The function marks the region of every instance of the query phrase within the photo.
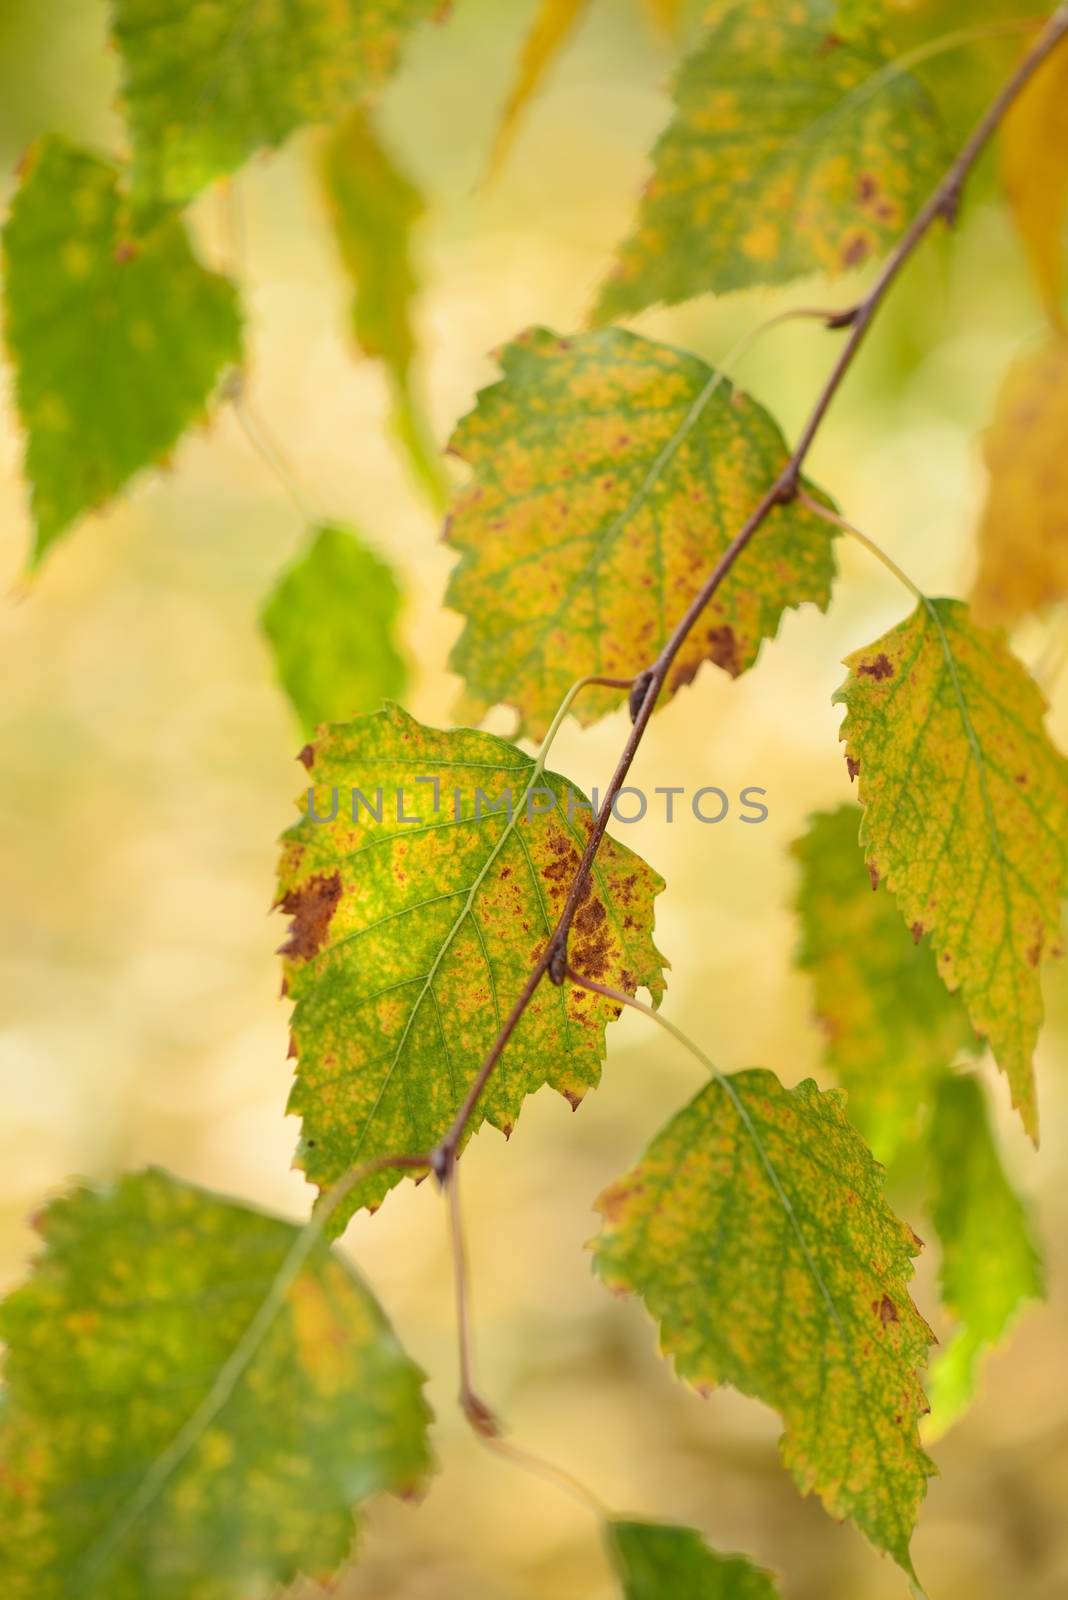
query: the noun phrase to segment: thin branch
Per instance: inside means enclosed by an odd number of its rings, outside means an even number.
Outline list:
[[[802,469],[817,434],[854,361],[874,317],[903,268],[937,221],[955,219],[964,183],[1007,112],[1034,74],[1068,34],[1068,6],[1065,2],[1051,16],[887,260],[868,293],[855,306],[826,318],[829,327],[848,329],[847,339],[819,394],[788,462],[741,527],[693,600],[654,662],[634,679],[630,697],[632,727],[591,830],[558,924],[478,1071],[451,1126],[435,1151],[436,1167],[447,1172],[484,1088],[544,975],[559,985],[567,972],[567,942],[572,921],[582,899],[616,799],[626,779],[672,665],[695,624],[744,551],[776,507],[798,498]]]

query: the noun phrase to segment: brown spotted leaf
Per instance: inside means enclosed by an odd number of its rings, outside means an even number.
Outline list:
[[[601,330],[567,338],[533,328],[499,352],[504,378],[484,391],[457,429],[450,448],[473,468],[472,480],[457,492],[446,538],[462,554],[446,599],[468,619],[451,664],[466,679],[472,708],[505,701],[519,709],[522,729],[537,737],[574,680],[589,673],[630,678],[651,662],[722,553],[787,461],[787,447],[769,414],[698,358],[620,330]],[[764,639],[775,635],[784,609],[807,602],[826,607],[834,572],[832,533],[825,521],[797,503],[776,508],[717,593],[677,657],[668,690],[690,681],[706,659],[736,676],[753,664]],[[581,720],[591,721],[619,702],[618,691],[592,690],[578,703]]]
[[[378,1304],[347,1262],[295,1226],[148,1169],[101,1190],[77,1189],[49,1204],[39,1225],[45,1242],[30,1279],[0,1306],[0,1335],[6,1343],[6,1403],[0,1423],[0,1590],[8,1600],[266,1600],[302,1571],[326,1580],[349,1558],[359,1503],[379,1491],[410,1493],[429,1469],[423,1376],[405,1355]]]
[[[503,739],[469,730],[437,731],[393,707],[328,729],[303,752],[310,786],[303,819],[288,832],[280,871],[279,904],[293,919],[284,951],[297,1073],[289,1107],[304,1119],[297,1162],[315,1184],[327,1188],[355,1162],[386,1154],[428,1152],[446,1130],[560,914],[591,826],[589,803],[557,774],[537,774],[533,760]],[[547,1083],[576,1104],[599,1079],[605,1027],[617,1008],[581,988],[544,983],[536,992],[479,1104],[477,1118],[509,1131],[526,1096]],[[658,1002],[663,986],[662,961],[652,941],[653,900],[663,883],[638,857],[608,837],[598,855],[592,886],[576,915],[569,954],[578,971],[630,994],[644,986]],[[401,1174],[378,1172],[355,1190],[347,1210],[378,1203]]]
[[[924,599],[908,619],[847,660],[850,676],[834,698],[848,708],[841,731],[864,811],[859,841],[873,872],[887,881],[906,923],[918,938],[929,934],[946,987],[960,990],[972,1024],[989,1042],[1028,1132],[1037,1140],[1037,1110],[1032,1057],[1043,1015],[1039,970],[1045,956],[1060,953],[1060,908],[1068,881],[1068,764],[1046,734],[1044,696],[996,632],[980,628],[959,601]]]
[[[992,424],[985,440],[984,452],[989,473],[989,486],[979,534],[980,562],[972,601],[979,619],[1009,625],[1068,596],[1068,433],[1068,338],[1056,336],[1012,365],[1001,387]]]
[[[681,70],[675,88],[675,115],[653,152],[654,170],[642,200],[638,221],[600,295],[594,316],[603,322],[709,291],[721,292],[759,283],[779,283],[812,273],[833,274],[859,266],[891,245],[934,184],[943,163],[937,118],[925,91],[907,72],[891,71],[875,32],[860,25],[845,39],[836,30],[837,0],[737,0],[711,7],[709,28]]]
[[[918,1420],[926,1408],[920,1377],[932,1336],[908,1295],[917,1239],[884,1203],[881,1169],[847,1120],[841,1091],[821,1093],[810,1080],[788,1091],[771,1072],[755,1069],[716,1079],[666,1125],[631,1172],[608,1189],[597,1202],[605,1223],[594,1245],[596,1270],[611,1288],[637,1293],[660,1326],[661,1346],[681,1376],[701,1390],[725,1382],[773,1407],[783,1417],[782,1456],[803,1492],[818,1492],[832,1516],[851,1519],[910,1574],[909,1540],[932,1467],[918,1445]]]

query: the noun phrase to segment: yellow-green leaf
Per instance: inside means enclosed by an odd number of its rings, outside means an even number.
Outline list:
[[[1045,307],[1055,328],[1064,332],[1063,298],[1064,286],[1064,238],[1068,214],[1068,53],[1061,47],[1038,69],[1008,112],[1001,127],[1001,178],[1017,227],[1029,256]]]
[[[1003,1337],[1024,1302],[1044,1296],[1043,1273],[1027,1212],[1004,1172],[989,1123],[980,1084],[975,1078],[948,1076],[937,1089],[929,1138],[932,1216],[943,1246],[942,1296],[960,1326],[932,1365],[930,1384],[932,1412],[925,1431],[928,1438],[937,1437],[955,1422],[975,1394],[980,1356]]]
[[[613,328],[565,338],[534,328],[500,352],[503,380],[481,392],[476,407],[458,426],[450,448],[473,468],[472,481],[456,494],[446,538],[464,557],[452,576],[446,601],[468,618],[451,663],[466,680],[474,709],[504,701],[518,708],[524,731],[540,734],[573,680],[590,673],[630,678],[652,661],[724,550],[786,462],[788,449],[768,413],[696,357]],[[775,635],[784,609],[809,601],[825,608],[834,572],[832,534],[826,522],[797,504],[776,508],[715,596],[676,659],[667,692],[689,682],[706,659],[737,675],[752,665],[765,638]],[[590,722],[619,702],[618,691],[594,690],[583,696],[578,715]]]
[[[926,1408],[920,1377],[932,1335],[908,1296],[916,1236],[888,1210],[882,1194],[882,1171],[847,1120],[840,1091],[821,1093],[810,1080],[789,1091],[770,1072],[753,1069],[713,1081],[659,1133],[635,1168],[600,1197],[604,1228],[594,1243],[596,1270],[611,1288],[638,1293],[660,1326],[661,1347],[681,1376],[700,1389],[726,1382],[778,1410],[784,1421],[781,1455],[803,1492],[818,1492],[832,1516],[851,1519],[910,1574],[909,1540],[932,1467],[918,1443],[918,1420]]]
[[[15,368],[16,401],[26,435],[25,470],[31,485],[35,532],[33,563],[85,512],[103,507],[143,468],[162,462],[186,428],[202,418],[221,370],[241,357],[240,317],[233,285],[198,264],[181,223],[172,219],[145,238],[130,238],[123,230],[118,171],[112,165],[52,135],[38,143],[27,157],[3,235],[4,305],[8,351]]]
[[[936,179],[943,163],[938,119],[924,90],[909,74],[891,70],[874,34],[858,30],[847,39],[835,31],[836,0],[744,0],[711,8],[709,30],[681,69],[675,88],[675,116],[653,150],[653,176],[646,187],[635,230],[625,244],[596,305],[596,320],[609,321],[659,303],[672,304],[707,291],[723,292],[756,283],[779,283],[812,273],[835,274],[861,265],[893,243]]]
[[[859,840],[873,871],[886,880],[914,937],[930,936],[941,977],[951,991],[959,987],[974,1028],[988,1039],[1028,1133],[1037,1140],[1037,1110],[1032,1057],[1043,1014],[1039,970],[1044,957],[1060,953],[1060,907],[1068,881],[1068,764],[1045,733],[1043,695],[997,633],[979,627],[957,600],[923,600],[908,619],[846,660],[850,676],[834,698],[848,707],[841,731],[865,811]]]
[[[979,570],[972,599],[979,619],[1009,625],[1068,596],[1068,454],[1064,446],[1068,431],[1068,339],[1057,337],[1015,362],[1004,380],[984,447],[989,476],[987,497],[979,532]]]
[[[428,1469],[423,1376],[404,1354],[376,1301],[348,1264],[319,1243],[311,1248],[258,1342],[218,1395],[213,1392],[302,1234],[294,1226],[149,1170],[101,1190],[77,1189],[47,1206],[40,1225],[45,1243],[29,1281],[0,1307],[0,1334],[6,1343],[6,1404],[0,1424],[0,1590],[11,1600],[265,1600],[301,1571],[327,1579],[350,1555],[357,1504],[379,1491],[412,1491]]]
[[[123,97],[132,139],[135,194],[142,206],[183,205],[208,182],[241,166],[256,149],[280,145],[301,124],[329,121],[345,112],[355,98],[380,84],[395,68],[408,32],[441,9],[441,0],[287,0],[287,4],[253,4],[248,0],[203,0],[176,6],[172,0],[113,0],[113,33],[121,56]]]
[[[443,1136],[560,914],[592,824],[586,797],[504,740],[475,731],[430,729],[395,706],[326,731],[304,753],[310,790],[303,819],[288,832],[280,871],[279,904],[294,920],[284,951],[287,990],[295,1002],[291,1030],[298,1067],[289,1107],[304,1119],[297,1163],[320,1188],[329,1186],[354,1163],[385,1154],[426,1152]],[[509,1132],[526,1096],[547,1083],[576,1104],[599,1077],[606,1025],[618,1008],[581,988],[544,982],[536,991],[480,1101],[475,1119]],[[663,988],[662,961],[652,941],[653,900],[663,883],[638,857],[608,837],[599,853],[591,887],[575,918],[569,957],[579,972],[632,994],[641,985],[658,1001]],[[371,1176],[354,1192],[341,1220],[359,1205],[376,1205],[403,1174],[391,1169]]]
[[[301,556],[282,574],[262,610],[262,626],[274,650],[279,677],[308,735],[321,723],[343,720],[374,709],[403,692],[408,672],[395,640],[401,597],[393,571],[349,530],[325,525],[317,530]]]
[[[331,134],[321,158],[323,184],[340,253],[355,286],[351,320],[356,341],[363,353],[382,362],[390,380],[394,406],[394,429],[406,452],[416,478],[439,508],[444,494],[440,465],[416,389],[413,370],[416,348],[411,309],[419,286],[411,253],[411,236],[425,209],[423,198],[383,146],[364,109],[356,106]]]
[[[654,23],[666,33],[673,34],[679,26],[682,6],[682,0],[645,0],[646,8]]]
[[[745,1556],[725,1556],[711,1550],[697,1532],[686,1527],[635,1521],[613,1520],[605,1525],[609,1554],[621,1583],[624,1600],[776,1600],[777,1592],[770,1575],[753,1565]]]
[[[803,868],[797,904],[803,932],[797,961],[813,977],[816,1012],[826,1037],[825,1060],[848,1095],[849,1114],[881,1162],[889,1162],[903,1143],[913,1138],[936,1083],[960,1052],[975,1052],[978,1045],[959,996],[952,996],[939,979],[931,948],[912,940],[884,883],[871,884],[858,843],[862,812],[855,804],[844,804],[835,811],[816,815],[792,850]]]
[[[555,58],[564,47],[589,4],[589,0],[539,0],[539,7],[530,31],[525,40],[515,81],[508,96],[491,155],[489,167],[490,177],[499,172],[512,146],[524,111],[538,90]]]

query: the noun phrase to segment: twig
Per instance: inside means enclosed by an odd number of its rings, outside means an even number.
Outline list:
[[[558,985],[566,979],[567,943],[572,921],[582,899],[616,799],[625,782],[673,662],[698,619],[753,538],[775,508],[798,498],[802,468],[817,434],[857,354],[873,318],[901,271],[937,220],[954,220],[965,181],[1003,118],[1035,73],[1068,33],[1068,4],[1061,4],[1040,32],[884,265],[869,292],[853,306],[826,319],[828,327],[848,329],[847,339],[821,390],[789,460],[717,562],[654,662],[634,679],[630,697],[632,727],[591,830],[559,921],[476,1075],[450,1127],[435,1151],[436,1169],[447,1173],[479,1100],[511,1036],[546,973]]]

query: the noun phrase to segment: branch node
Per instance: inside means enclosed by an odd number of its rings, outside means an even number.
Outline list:
[[[947,187],[941,199],[938,209],[938,213],[950,229],[958,222],[963,188],[963,181],[959,179]]]
[[[637,720],[654,674],[654,668],[646,668],[637,675],[633,681],[629,694],[628,707],[632,724]],[[554,982],[563,981],[554,978]]]
[[[791,462],[786,468],[774,487],[773,496],[773,503],[780,505],[788,505],[797,499],[799,494],[799,465],[795,462]]]
[[[469,1389],[463,1389],[459,1397],[460,1407],[466,1419],[475,1432],[482,1437],[491,1439],[500,1437],[502,1430],[500,1422],[490,1407],[479,1396]]]
[[[555,943],[549,957],[547,968],[547,973],[551,982],[558,987],[564,983],[568,970],[567,938],[565,933],[564,937]]]
[[[428,1164],[436,1179],[440,1188],[444,1189],[448,1182],[455,1159],[455,1150],[446,1138],[429,1153]]]
[[[859,317],[862,306],[858,303],[841,311],[828,314],[825,320],[825,325],[828,330],[842,330],[854,326]]]

